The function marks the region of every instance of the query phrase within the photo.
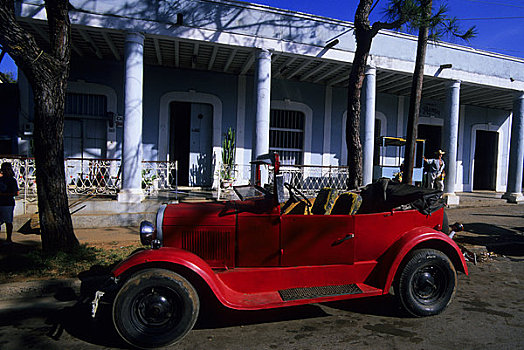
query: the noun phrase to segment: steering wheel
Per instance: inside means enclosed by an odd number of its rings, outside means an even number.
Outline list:
[[[289,201],[291,201],[291,203],[299,201],[304,201],[306,204],[306,206],[309,213],[310,207],[312,207],[312,203],[310,201],[304,194],[304,193],[297,189],[297,188],[286,182],[284,185],[288,190],[289,191],[290,197]],[[300,198],[297,197],[302,197]]]

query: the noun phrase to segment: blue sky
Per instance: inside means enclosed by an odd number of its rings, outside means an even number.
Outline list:
[[[449,14],[461,20],[461,24],[465,28],[475,25],[477,29],[477,37],[473,38],[469,43],[457,41],[457,43],[475,48],[504,54],[517,57],[524,58],[524,0],[447,0]],[[298,11],[342,20],[353,21],[358,0],[253,0],[252,2],[289,10]],[[0,65],[0,72],[16,72],[16,67],[11,59],[6,55]],[[370,20],[373,22],[382,18],[382,10],[388,0],[381,0],[372,13]],[[442,0],[433,0],[437,5]]]
[[[461,20],[461,27],[466,28],[476,25],[478,33],[477,37],[472,39],[470,43],[458,41],[456,43],[479,49],[500,53],[512,56],[524,58],[524,0],[451,0],[445,1],[433,0],[434,7],[443,2],[447,4],[449,15]],[[359,1],[355,0],[254,0],[252,2],[290,10],[304,12],[342,20],[353,21],[355,12]],[[382,12],[388,0],[380,0],[370,17],[372,22],[382,19]]]

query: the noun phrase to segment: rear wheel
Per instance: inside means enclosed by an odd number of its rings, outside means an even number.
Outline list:
[[[401,304],[406,311],[412,315],[417,317],[434,315],[441,313],[447,306],[450,302],[455,292],[455,288],[457,283],[457,278],[455,268],[447,256],[443,253],[439,251],[430,249],[420,249],[412,252],[407,256],[405,264],[396,283],[395,293],[398,297]]]
[[[113,306],[113,321],[116,329],[122,338],[131,345],[141,348],[153,348],[167,346],[180,340],[192,329],[197,319],[199,310],[199,299],[196,291],[190,283],[183,277],[171,271],[162,269],[147,269],[139,272],[128,279],[116,296]]]

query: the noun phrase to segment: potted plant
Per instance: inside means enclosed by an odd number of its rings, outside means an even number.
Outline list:
[[[236,142],[236,137],[235,130],[230,127],[224,135],[224,138],[222,144],[222,163],[221,167],[220,176],[221,184],[222,188],[228,188],[232,186],[234,180],[235,174],[235,164]]]

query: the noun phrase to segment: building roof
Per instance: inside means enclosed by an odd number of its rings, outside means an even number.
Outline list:
[[[144,57],[145,64],[235,74],[253,74],[256,48],[267,48],[273,52],[272,65],[272,78],[293,80],[339,87],[347,86],[355,46],[352,23],[333,19],[236,1],[188,0],[155,3],[125,0],[102,0],[86,1],[72,0],[71,18],[74,56],[102,60],[123,61],[125,36],[128,31],[139,31],[145,34]],[[425,70],[423,98],[441,101],[446,97],[446,80],[461,80],[461,104],[500,109],[511,110],[515,91],[524,91],[524,60],[448,43],[438,43],[428,46]],[[402,96],[409,96],[416,46],[416,36],[382,30],[374,39],[369,63],[377,68],[377,91]],[[25,1],[19,10],[23,26],[31,32],[43,48],[48,45],[46,18],[41,2]]]

